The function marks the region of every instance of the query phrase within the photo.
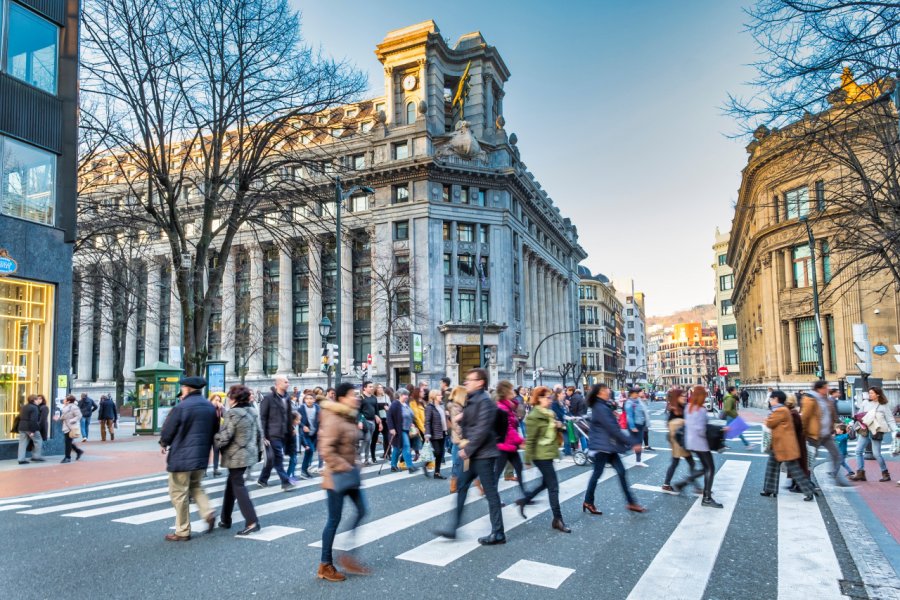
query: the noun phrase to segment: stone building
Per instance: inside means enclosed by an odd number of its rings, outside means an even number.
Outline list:
[[[727,263],[727,254],[729,239],[729,233],[720,233],[717,227],[713,246],[714,260],[712,267],[714,274],[714,282],[715,304],[717,315],[718,363],[727,367],[729,371],[728,377],[723,380],[724,385],[740,385],[741,379],[739,360],[739,349],[737,323],[731,298],[734,284],[734,272]]]
[[[578,289],[578,302],[580,333],[581,359],[585,384],[604,383],[612,388],[616,387],[624,358],[624,340],[622,316],[622,304],[617,297],[615,288],[611,281],[603,274],[593,275],[587,267],[579,266],[580,283]]]
[[[648,382],[648,363],[646,330],[645,297],[644,292],[634,292],[632,281],[631,294],[625,295],[620,292],[619,296],[623,304],[622,315],[624,325],[625,345],[624,365],[623,365],[625,380],[628,385],[646,386]]]
[[[696,385],[703,385],[712,389],[716,384],[718,363],[717,358],[717,339],[715,327],[706,327],[699,322],[675,324],[671,329],[671,333],[658,343],[656,362],[660,380],[657,388],[666,390],[676,386],[686,388]]]
[[[577,264],[585,258],[575,226],[565,218],[522,161],[515,134],[508,133],[503,115],[504,85],[511,74],[498,51],[477,32],[462,36],[453,48],[448,45],[432,20],[388,33],[374,52],[384,68],[384,95],[322,113],[318,122],[330,130],[331,140],[319,136],[308,143],[341,156],[315,173],[301,168],[293,175],[328,189],[334,173],[341,173],[347,184],[373,187],[374,195],[355,194],[343,209],[342,270],[338,274],[334,234],[319,221],[310,220],[311,238],[297,240],[290,252],[259,235],[240,237],[231,256],[226,258],[221,307],[210,326],[210,356],[226,360],[229,382],[244,372],[249,386],[267,387],[273,373],[289,374],[301,388],[326,383],[320,368],[323,343],[318,328],[323,315],[335,322],[337,302],[341,302],[341,339],[326,340],[340,346],[341,370],[352,382],[367,377],[381,382],[389,370],[393,384],[410,380],[409,330],[423,334],[424,366],[417,379],[433,382],[446,375],[458,383],[466,370],[479,365],[481,335],[491,379],[525,380],[528,358],[542,338],[556,332],[577,329]],[[138,315],[125,352],[126,377],[138,366],[158,361],[180,364],[180,317],[165,246],[159,244],[160,264],[146,273],[147,306],[160,309]],[[109,335],[98,327],[92,289],[79,294],[79,323],[75,349],[81,389],[110,389],[112,343]],[[392,274],[409,278],[393,307],[406,321],[386,346],[386,324],[374,288],[358,282]],[[579,344],[574,336],[554,336],[541,347],[538,366],[546,367],[550,382],[555,382],[551,367],[576,360]],[[335,201],[325,201],[309,215],[299,206],[293,216],[297,219],[336,213]],[[462,81],[468,92],[463,111],[452,100]],[[335,281],[340,276],[343,297],[335,298]]]

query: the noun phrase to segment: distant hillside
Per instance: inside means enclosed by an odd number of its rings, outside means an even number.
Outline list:
[[[661,324],[665,327],[680,323],[693,322],[698,322],[705,323],[710,320],[715,320],[717,317],[715,304],[705,304],[696,306],[692,308],[679,311],[670,315],[649,317],[647,320],[647,327],[657,324]]]

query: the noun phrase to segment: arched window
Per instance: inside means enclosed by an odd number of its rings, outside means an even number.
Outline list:
[[[416,117],[416,106],[414,101],[409,101],[406,106],[406,123],[411,124],[415,123]]]

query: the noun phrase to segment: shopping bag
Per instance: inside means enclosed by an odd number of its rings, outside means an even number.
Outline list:
[[[763,433],[761,447],[761,453],[765,454],[770,452],[771,448],[772,437],[770,429],[764,425],[763,428]]]
[[[433,448],[431,442],[427,440],[424,444],[420,452],[419,458],[422,462],[427,463],[431,462],[435,459]]]

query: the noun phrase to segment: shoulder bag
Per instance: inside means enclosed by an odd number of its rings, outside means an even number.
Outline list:
[[[332,479],[334,492],[342,494],[354,489],[359,489],[361,486],[361,476],[359,468],[354,465],[352,469],[346,472],[332,473]]]
[[[19,428],[20,416],[16,415],[13,420],[12,425],[10,432],[11,433],[15,434],[19,433],[18,428]]]

